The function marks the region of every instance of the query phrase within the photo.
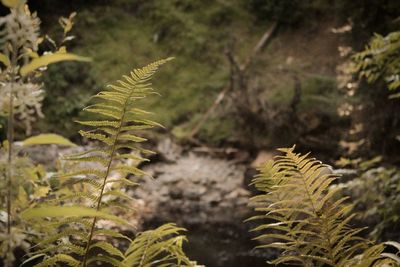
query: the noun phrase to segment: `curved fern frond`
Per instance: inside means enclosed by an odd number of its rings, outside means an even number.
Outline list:
[[[193,264],[187,257],[183,251],[182,247],[185,237],[181,234],[185,229],[177,227],[173,224],[165,224],[156,229],[140,233],[133,241],[126,252],[124,262],[125,266],[137,267],[146,266],[146,267],[153,266],[193,266]]]
[[[52,256],[45,259],[40,263],[34,266],[39,267],[50,267],[54,266],[58,263],[64,263],[72,267],[76,267],[80,266],[80,262],[72,257],[66,254],[59,254]]]
[[[67,244],[74,244],[76,236],[80,246],[85,246],[83,256],[80,250],[73,259],[77,260],[82,267],[91,262],[105,262],[120,266],[125,256],[118,249],[105,241],[99,241],[95,239],[100,234],[107,237],[127,238],[111,230],[98,228],[96,223],[100,220],[110,220],[118,224],[128,224],[122,219],[110,214],[111,209],[107,208],[108,204],[113,205],[116,199],[119,199],[118,206],[123,207],[123,202],[133,200],[122,190],[125,185],[136,185],[136,183],[127,179],[127,175],[142,176],[147,174],[135,166],[130,166],[125,162],[132,162],[136,163],[148,160],[142,156],[153,152],[140,148],[137,144],[147,141],[136,131],[160,126],[159,124],[145,118],[150,113],[136,106],[138,100],[154,93],[149,81],[161,65],[162,65],[171,59],[157,61],[143,68],[132,71],[129,76],[125,76],[114,85],[108,86],[106,90],[99,93],[93,98],[96,102],[83,110],[100,116],[98,120],[78,121],[78,123],[88,128],[79,132],[84,137],[100,143],[97,148],[63,157],[65,158],[67,171],[56,176],[61,180],[61,189],[58,191],[56,201],[65,206],[57,207],[47,207],[31,210],[25,214],[26,218],[44,217],[49,219],[75,222],[75,217],[92,220],[90,224],[70,223],[66,229],[62,223],[54,224],[62,233],[54,235],[45,241],[46,246],[56,242],[54,246],[58,246],[57,242],[67,242]],[[75,262],[63,256],[59,257],[56,255],[45,260],[43,266],[51,265],[62,261],[72,266]],[[128,148],[134,150],[135,154],[126,153]],[[76,231],[81,231],[78,236]]]
[[[261,173],[254,178],[253,183],[262,193],[251,200],[256,206],[255,210],[261,214],[253,217],[249,220],[263,220],[262,224],[252,230],[257,231],[263,231],[267,232],[255,238],[263,243],[259,248],[276,248],[282,251],[281,255],[271,263],[276,264],[300,264],[304,266],[333,266],[337,267],[354,266],[378,266],[373,264],[380,256],[384,246],[374,245],[369,241],[358,236],[363,229],[354,229],[349,226],[350,220],[355,216],[351,214],[352,206],[346,203],[347,198],[335,199],[336,194],[339,189],[330,187],[338,176],[330,173],[325,165],[315,159],[294,152],[294,147],[286,149],[279,149],[285,155],[276,157],[274,161],[268,162],[260,169]]]

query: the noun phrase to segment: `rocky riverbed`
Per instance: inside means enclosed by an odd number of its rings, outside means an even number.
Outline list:
[[[213,155],[200,150],[185,149],[168,139],[166,139],[153,148],[158,152],[158,156],[149,163],[140,167],[146,172],[155,178],[141,178],[139,187],[131,188],[128,192],[136,199],[135,206],[137,213],[127,217],[132,221],[135,221],[142,230],[154,228],[165,222],[173,222],[188,229],[187,233],[189,242],[186,246],[189,256],[201,264],[212,267],[227,266],[250,266],[254,267],[265,266],[265,261],[272,255],[261,250],[253,250],[257,243],[250,238],[255,237],[248,232],[253,225],[242,222],[251,215],[252,208],[247,205],[252,193],[245,188],[245,174],[248,167],[234,158],[230,159]],[[37,162],[51,166],[59,155],[71,153],[70,149],[61,149],[50,145],[44,154],[42,149],[31,148],[26,152]],[[76,152],[84,149],[79,147],[72,149]]]

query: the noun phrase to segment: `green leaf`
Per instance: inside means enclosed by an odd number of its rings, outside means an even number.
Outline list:
[[[11,8],[15,8],[19,6],[21,3],[22,5],[22,1],[18,0],[1,0],[2,4],[7,7]]]
[[[92,209],[88,208],[75,206],[65,207],[56,207],[48,206],[50,207],[45,207],[30,209],[25,211],[21,213],[21,218],[26,220],[45,217],[61,217],[65,216],[88,217],[96,217],[113,221],[117,222],[122,224],[129,225],[129,222],[110,214]]]
[[[46,145],[53,144],[67,146],[76,146],[75,144],[71,142],[67,139],[59,135],[55,134],[42,134],[28,138],[27,139],[23,141],[23,146],[40,145]]]
[[[47,258],[43,261],[35,266],[40,267],[52,266],[56,265],[56,263],[62,262],[68,264],[68,266],[79,266],[80,264],[80,262],[76,260],[72,257],[68,255],[64,254],[58,254],[51,257]]]
[[[91,61],[91,59],[87,57],[82,57],[74,54],[68,53],[56,53],[52,54],[47,54],[42,56],[38,58],[33,59],[29,64],[25,65],[20,69],[20,75],[25,76],[29,73],[41,67],[47,66],[47,65],[58,62],[63,61],[83,61],[87,62]]]
[[[111,244],[104,241],[100,241],[90,246],[90,249],[97,248],[99,248],[103,250],[109,254],[115,256],[117,256],[121,258],[124,258],[124,256],[122,252],[118,249],[116,248]]]
[[[2,62],[5,66],[9,67],[11,64],[9,58],[5,55],[1,53],[0,54],[0,62]]]

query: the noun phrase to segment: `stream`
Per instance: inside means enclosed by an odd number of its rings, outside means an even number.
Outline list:
[[[146,205],[146,212],[144,212],[144,229],[150,229],[156,227],[165,222],[174,222],[188,230],[187,235],[189,241],[185,249],[192,260],[196,260],[198,264],[213,267],[227,266],[232,267],[249,267],[268,266],[266,261],[274,257],[274,251],[253,248],[260,244],[252,240],[257,234],[248,231],[255,226],[255,222],[243,222],[252,215],[252,207],[247,206],[251,193],[246,188],[244,180],[246,165],[237,161],[204,153],[194,152],[190,149],[186,151],[181,147],[166,139],[157,146],[158,153],[162,156],[160,160],[142,167],[145,171],[156,178],[152,180],[143,180],[143,184],[132,192],[135,197],[143,200]]]
[[[268,266],[266,261],[275,257],[274,251],[253,248],[260,244],[253,239],[258,233],[249,233],[250,229],[256,226],[255,222],[244,222],[247,218],[251,217],[253,208],[248,205],[249,199],[252,195],[247,186],[249,180],[245,180],[245,174],[248,169],[247,165],[235,157],[228,158],[210,153],[189,148],[183,148],[169,139],[157,143],[156,149],[158,156],[145,165],[139,167],[156,179],[140,178],[140,186],[131,189],[127,192],[136,199],[134,208],[138,210],[138,214],[127,214],[131,222],[137,224],[140,230],[154,229],[164,223],[171,222],[187,229],[188,242],[184,248],[191,260],[195,260],[200,265],[211,267],[249,267]],[[33,148],[26,152],[38,163],[54,166],[54,160],[61,154],[68,154],[72,151],[51,146],[43,154],[41,149]],[[79,150],[85,149],[79,146]]]

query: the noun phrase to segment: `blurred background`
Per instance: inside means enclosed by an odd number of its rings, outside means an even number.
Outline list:
[[[259,165],[274,156],[276,148],[296,145],[299,152],[307,152],[335,168],[343,177],[338,181],[353,198],[360,213],[357,223],[371,227],[368,234],[380,240],[395,240],[399,238],[400,190],[399,162],[400,108],[398,96],[400,65],[400,0],[168,0],[30,0],[30,7],[42,19],[42,32],[56,38],[61,31],[57,21],[60,16],[67,16],[74,11],[78,12],[72,33],[75,37],[70,46],[70,51],[94,59],[90,64],[71,62],[51,65],[44,78],[46,93],[43,110],[45,117],[34,125],[33,132],[52,132],[61,134],[84,146],[86,142],[78,137],[78,125],[73,122],[85,116],[81,111],[95,93],[135,67],[143,66],[157,59],[172,56],[176,58],[158,74],[153,83],[160,95],[144,101],[145,108],[153,112],[152,119],[163,124],[166,128],[152,133],[150,146],[160,153],[144,168],[158,179],[131,193],[142,200],[141,228],[149,228],[165,221],[174,221],[189,229],[189,256],[208,266],[265,266],[265,259],[274,255],[269,252],[252,250],[256,243],[248,232],[252,225],[242,221],[250,215],[247,198],[256,192],[249,184]],[[36,155],[38,161],[47,162],[46,155]],[[18,135],[25,135],[22,128]]]

